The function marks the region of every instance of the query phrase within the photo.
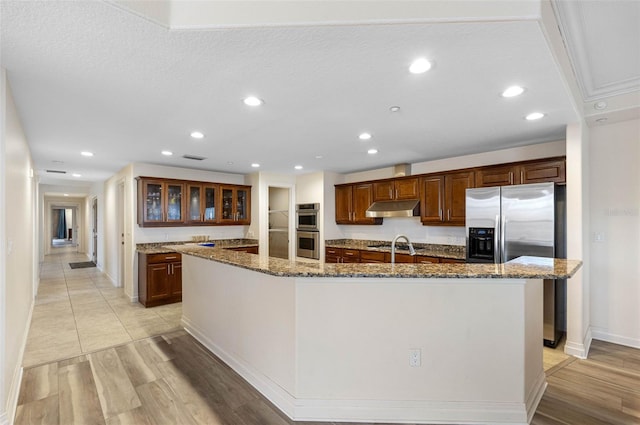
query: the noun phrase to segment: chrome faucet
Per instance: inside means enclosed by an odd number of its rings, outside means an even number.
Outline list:
[[[391,246],[391,264],[395,263],[395,255],[396,243],[398,239],[404,239],[408,244],[410,255],[415,255],[416,253],[412,244],[408,238],[407,236],[400,234],[393,239]]]

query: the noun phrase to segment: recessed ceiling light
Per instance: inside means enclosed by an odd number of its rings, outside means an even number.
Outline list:
[[[166,150],[164,150],[160,153],[163,155],[168,156],[172,156],[173,154],[173,152]]]
[[[70,194],[64,193],[63,196],[68,197],[69,195]]]
[[[256,163],[252,163],[251,166],[251,167],[256,168],[260,167],[260,164]]]
[[[73,173],[72,176],[77,178],[82,176],[80,175],[82,174],[75,173]]]
[[[227,164],[228,165],[232,165],[235,164],[231,161],[228,161]]]
[[[365,132],[359,135],[359,139],[362,140],[370,140],[372,137],[373,136],[369,133]]]
[[[546,115],[545,114],[538,112],[534,112],[529,114],[524,118],[527,120],[533,121],[531,120],[537,120],[542,118]]]
[[[414,74],[419,74],[427,72],[432,66],[431,62],[430,62],[425,58],[420,58],[413,61],[409,68],[409,71]]]
[[[299,165],[297,165],[293,167],[297,170],[299,170],[303,169],[303,166]]]
[[[398,112],[400,111],[400,107],[398,106],[393,106],[388,109],[392,112]]]
[[[249,106],[259,106],[263,104],[264,102],[263,100],[258,98],[254,96],[249,96],[243,100],[244,103]]]
[[[370,149],[366,152],[369,154],[377,154],[378,152],[378,150],[373,148],[371,149]]]
[[[81,151],[81,155],[87,157],[92,157],[94,154],[91,152],[87,151],[83,151],[82,153]]]
[[[504,92],[503,90],[502,96],[506,98],[514,97],[519,95],[523,93],[525,89],[523,87],[517,86],[509,86]]]
[[[195,139],[200,139],[204,138],[204,134],[202,132],[198,131],[194,131],[190,133],[190,136]]]
[[[315,159],[321,159],[324,157],[321,155],[317,155],[316,154]]]

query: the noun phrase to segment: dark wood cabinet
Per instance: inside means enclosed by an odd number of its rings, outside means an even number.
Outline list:
[[[566,161],[563,159],[557,159],[555,160],[547,160],[531,163],[527,163],[520,165],[520,179],[519,183],[524,184],[548,182],[562,183],[566,183]]]
[[[335,186],[335,215],[337,224],[382,224],[382,218],[372,218],[366,217],[366,211],[373,202],[373,183],[355,183],[357,184],[339,185]]]
[[[343,248],[337,248],[325,247],[325,263],[391,263],[391,256],[390,252],[363,250]],[[464,260],[442,258],[417,255],[413,256],[407,253],[396,253],[395,263],[415,263],[419,264],[436,263],[465,263]]]
[[[184,189],[184,183],[177,181],[169,181],[158,179],[140,179],[138,182],[138,223],[142,226],[170,226],[182,223],[184,222],[184,203],[183,199]]]
[[[257,246],[253,246],[249,247],[244,247],[226,248],[233,251],[243,252],[253,254],[258,254],[259,252],[259,247]]]
[[[435,257],[420,256],[416,256],[415,259],[415,263],[422,264],[428,264],[444,262],[445,261],[441,261],[442,259]]]
[[[421,222],[425,225],[453,225],[462,226],[465,224],[466,204],[466,189],[474,186],[474,174],[472,170],[467,172],[451,173],[436,175],[422,177],[421,217]]]
[[[342,256],[343,252],[343,248],[334,248],[326,247],[325,250],[325,262],[328,263],[341,263]]]
[[[250,224],[250,198],[251,186],[229,185],[219,185],[220,195],[219,209],[220,213],[219,224],[232,224],[237,225],[246,224]]]
[[[398,200],[415,199],[419,199],[419,177],[413,177],[411,178],[406,178],[389,180],[377,181],[373,183],[373,201]]]
[[[383,263],[387,262],[385,258],[385,252],[374,251],[360,250],[360,263]]]
[[[138,177],[138,226],[146,227],[189,226],[226,224],[239,225],[245,225],[250,224],[251,218],[250,198],[251,186],[225,184],[145,177]]]
[[[475,180],[475,187],[488,187],[503,186],[517,184],[517,176],[519,179],[518,166],[506,165],[508,166],[494,166],[484,167],[476,171]]]
[[[181,253],[153,254],[138,253],[138,301],[146,307],[150,307],[182,301],[182,274]]]
[[[191,225],[203,224],[210,225],[217,223],[217,216],[216,212],[218,193],[218,184],[189,182],[185,184],[187,200],[186,203],[186,222]]]

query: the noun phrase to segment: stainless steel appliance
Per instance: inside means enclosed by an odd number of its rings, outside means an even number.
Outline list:
[[[296,207],[296,226],[298,230],[319,231],[319,213],[320,207],[319,203],[308,203],[306,204],[298,204]]]
[[[496,263],[503,263],[520,256],[532,256],[556,258],[566,258],[565,211],[565,188],[551,183],[468,189],[466,190],[466,214],[467,262]],[[544,280],[544,344],[553,347],[557,345],[565,328],[566,280]]]
[[[319,231],[310,231],[298,230],[296,233],[296,255],[299,257],[314,259],[319,259],[320,255],[319,242]]]

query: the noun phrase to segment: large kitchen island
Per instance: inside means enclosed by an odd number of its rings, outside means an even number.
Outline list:
[[[183,254],[183,324],[186,330],[249,382],[293,420],[429,423],[478,423],[524,424],[529,423],[546,386],[542,360],[543,279],[572,277],[582,262],[524,257],[505,264],[317,264],[301,263],[220,249],[187,245],[171,247]]]

